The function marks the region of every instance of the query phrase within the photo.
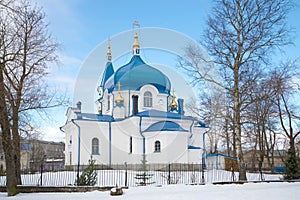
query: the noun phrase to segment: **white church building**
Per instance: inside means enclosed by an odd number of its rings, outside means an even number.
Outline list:
[[[81,102],[77,103],[76,107],[71,107],[66,111],[67,119],[66,124],[60,128],[65,134],[65,166],[82,165],[86,165],[91,157],[96,160],[96,164],[102,164],[110,166],[116,164],[140,164],[144,161],[148,164],[185,163],[204,163],[205,153],[204,137],[207,129],[204,124],[189,116],[184,116],[184,100],[180,99],[176,100],[174,93],[171,93],[171,83],[168,77],[156,68],[145,63],[140,55],[140,47],[138,39],[138,33],[136,30],[132,47],[133,56],[129,62],[115,70],[112,61],[112,54],[110,45],[108,42],[107,59],[105,70],[100,80],[98,89],[99,97],[96,102],[99,107],[98,113],[84,113],[81,109]]]

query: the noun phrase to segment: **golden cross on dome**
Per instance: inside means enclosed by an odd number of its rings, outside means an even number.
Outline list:
[[[136,20],[135,20],[134,24],[133,24],[136,29],[137,30],[140,26],[139,22]]]
[[[139,24],[137,20],[136,20],[133,25],[134,25],[135,29],[134,40],[132,47],[133,47],[133,54],[135,55],[139,55],[140,53],[140,45],[138,39],[138,32]]]
[[[111,40],[112,39],[108,38],[107,45],[107,55],[111,55],[111,45],[110,44]]]
[[[121,95],[120,89],[121,85],[119,81],[117,85],[118,87],[118,94],[115,100],[115,103],[120,104],[124,102],[124,99]]]
[[[107,44],[107,61],[109,61],[109,63],[112,59],[112,55],[110,41],[111,41],[109,37],[108,39]]]
[[[171,96],[172,99],[170,104],[169,105],[170,108],[172,109],[176,109],[178,105],[177,104],[175,100],[175,91],[173,88],[172,92],[173,94]]]
[[[108,49],[112,48],[111,47],[110,44],[111,40],[109,36],[108,38],[108,43],[107,41],[108,45]]]

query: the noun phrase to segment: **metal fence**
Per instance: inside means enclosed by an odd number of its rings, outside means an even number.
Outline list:
[[[214,166],[205,166],[198,164],[168,164],[164,165],[160,164],[153,164],[144,166],[142,165],[128,165],[125,164],[121,165],[115,165],[109,167],[105,165],[97,165],[97,181],[96,186],[134,186],[154,184],[156,185],[177,184],[198,184],[220,182],[238,181],[238,172],[224,170]],[[41,168],[40,172],[23,174],[21,176],[23,186],[24,185],[55,186],[67,186],[76,185],[77,177],[81,175],[82,171],[86,166],[81,166],[79,172],[77,166],[69,167],[69,170],[53,171],[43,171]],[[282,178],[282,174],[269,174],[260,172],[262,173],[247,173],[247,177],[248,181],[274,180],[278,180]],[[0,186],[6,186],[6,176],[0,176]]]

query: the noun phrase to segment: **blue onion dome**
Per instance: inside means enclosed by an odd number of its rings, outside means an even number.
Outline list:
[[[139,55],[134,55],[128,64],[125,65],[121,67],[115,72],[113,80],[114,88],[113,90],[117,90],[117,84],[120,82],[122,86],[122,90],[134,90],[138,91],[141,87],[147,84],[153,85],[161,93],[170,94],[170,90],[171,86],[170,81],[166,75],[164,74],[159,70],[147,64],[143,61]]]
[[[133,52],[133,56],[128,64],[121,67],[112,75],[111,74],[112,71],[111,68],[107,68],[108,74],[105,72],[105,76],[109,77],[108,79],[104,78],[105,80],[104,89],[108,89],[108,93],[118,89],[117,85],[120,83],[122,90],[133,90],[138,91],[142,87],[147,84],[153,85],[161,93],[170,94],[170,90],[171,86],[170,81],[167,76],[157,69],[147,64],[141,59],[140,54],[140,45],[138,39],[138,29],[139,25],[137,21],[135,21],[136,31],[134,35],[134,41],[132,47]]]

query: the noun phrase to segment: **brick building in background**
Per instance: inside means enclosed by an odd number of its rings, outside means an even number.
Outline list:
[[[64,152],[65,144],[62,142],[45,141],[39,140],[21,140],[21,170],[25,172],[32,172],[39,171],[42,164],[44,170],[51,171],[59,170],[64,168],[64,163],[65,157]],[[5,158],[1,138],[0,139],[0,173],[5,171],[6,167],[5,166]]]

